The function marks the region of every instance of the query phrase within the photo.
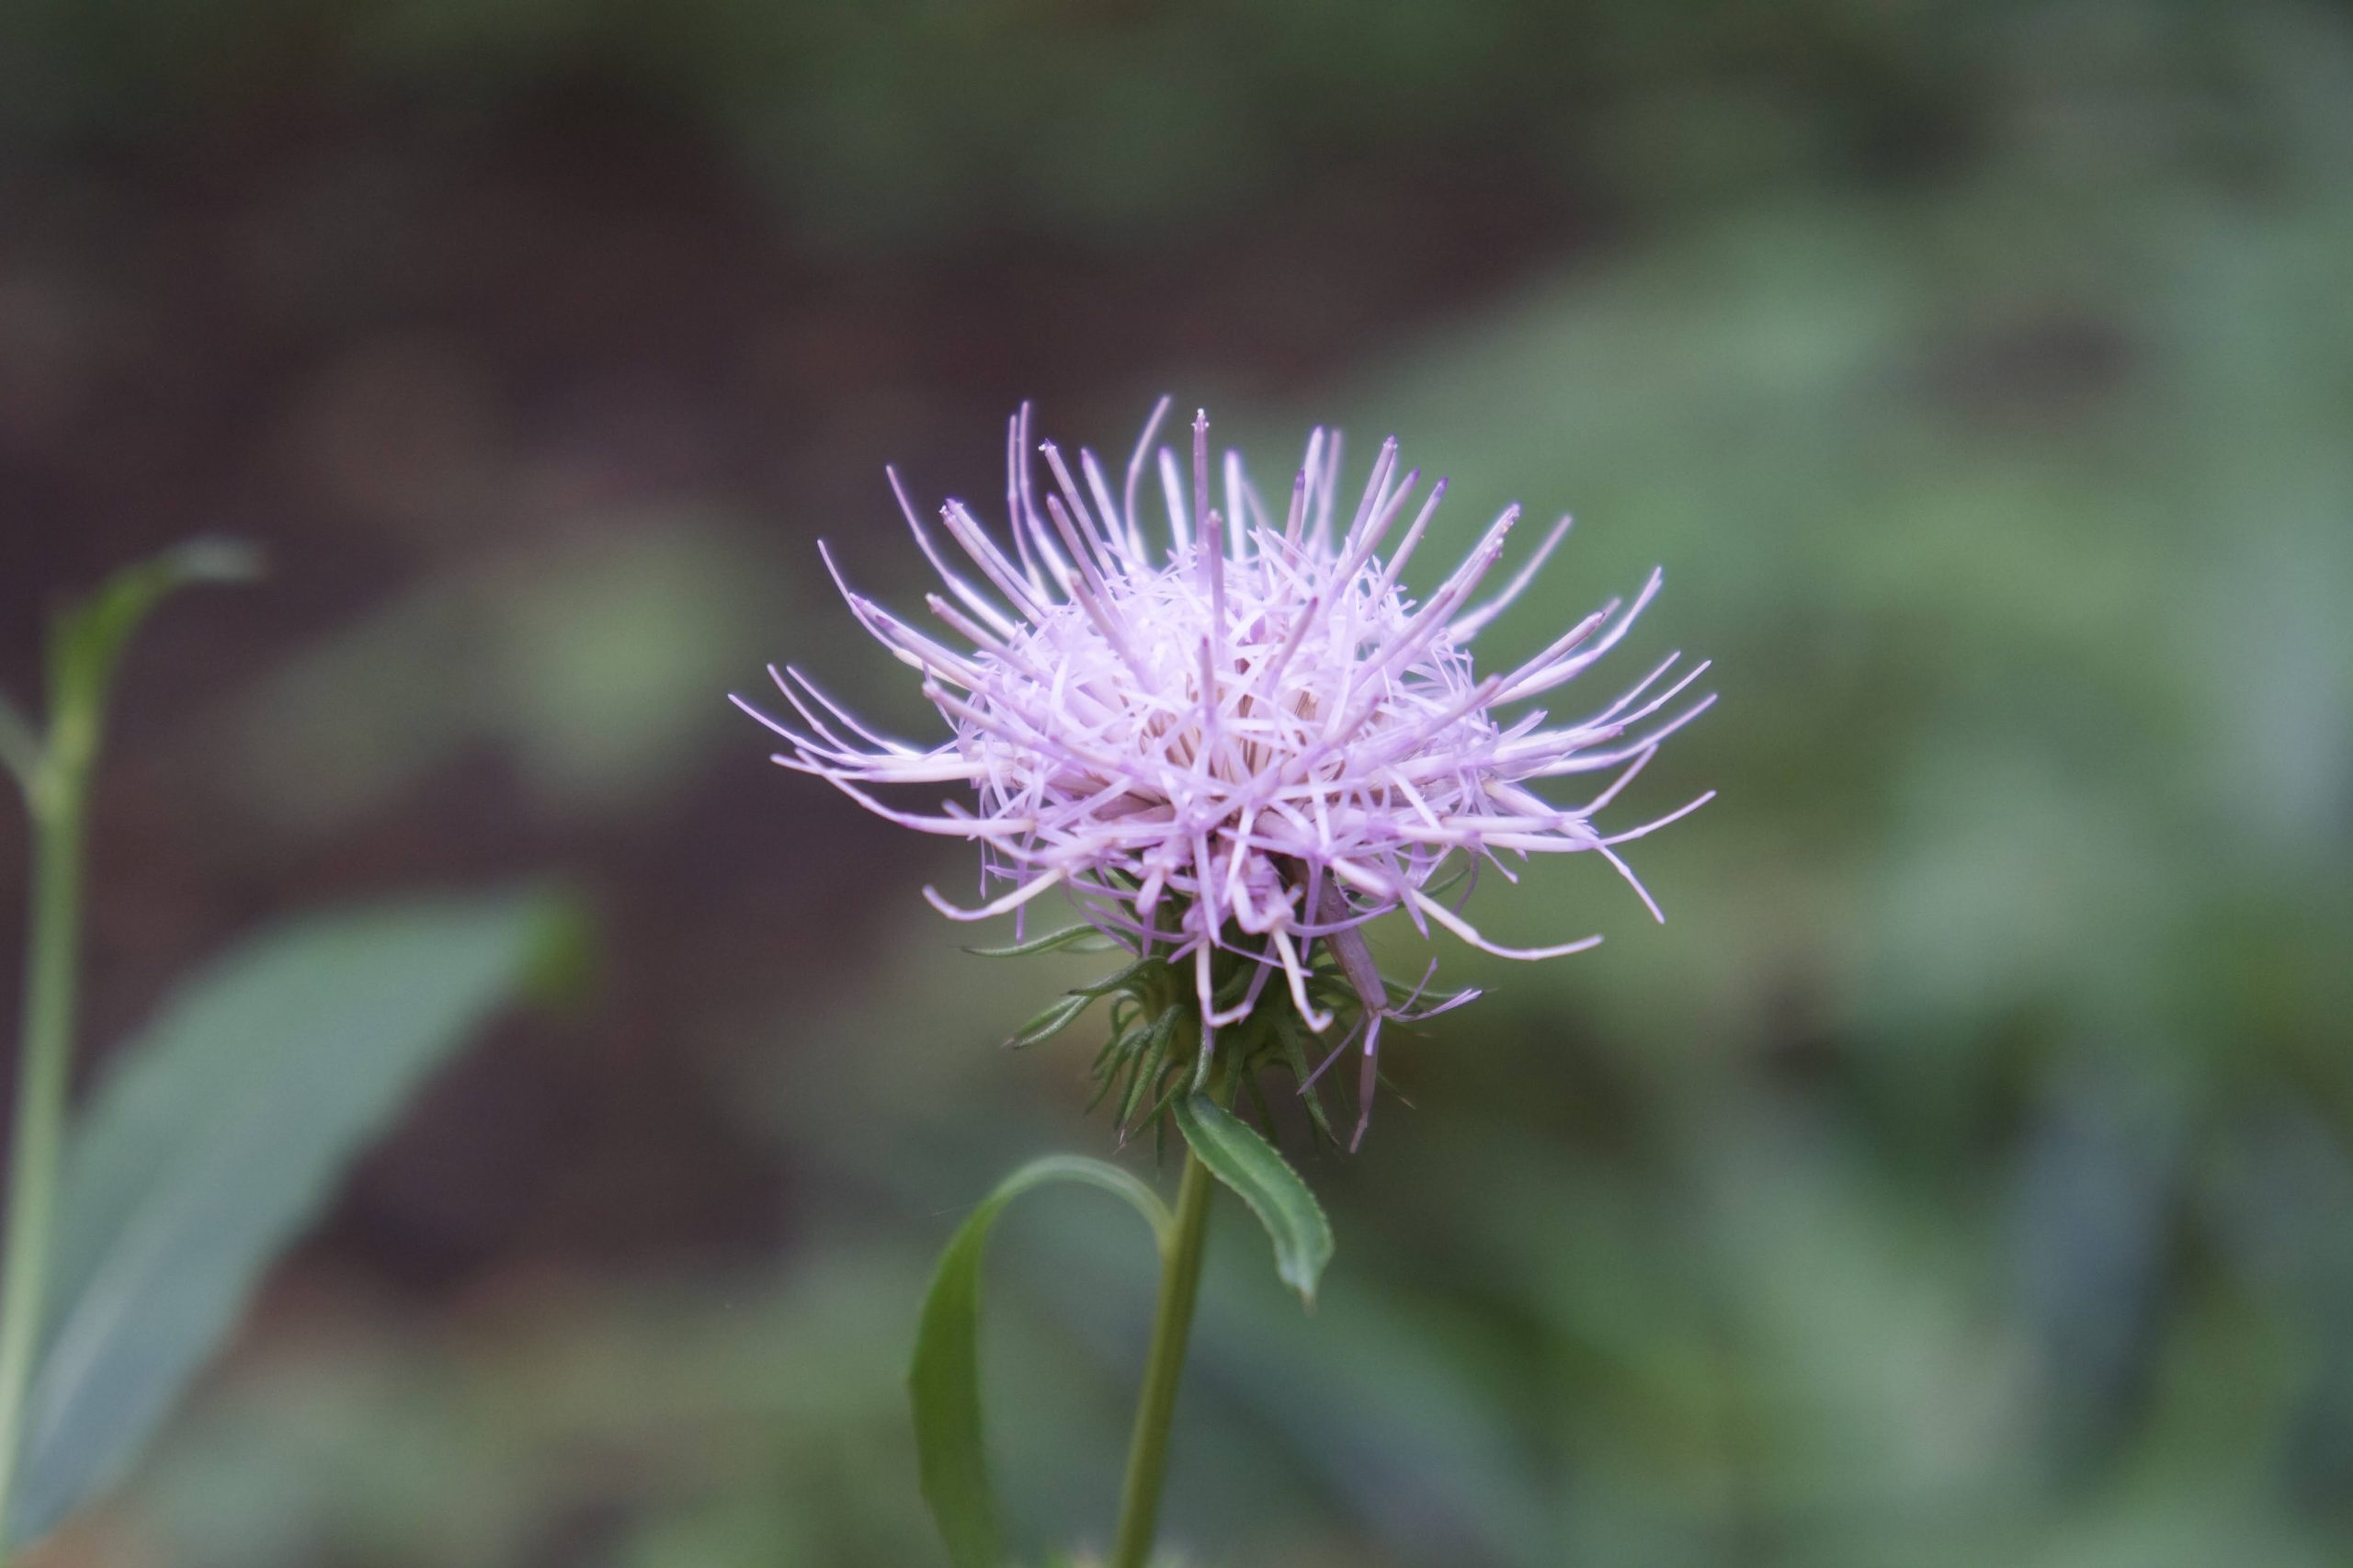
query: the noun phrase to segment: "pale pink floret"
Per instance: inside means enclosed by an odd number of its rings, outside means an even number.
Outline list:
[[[1520,514],[1506,508],[1452,574],[1418,599],[1400,579],[1446,488],[1441,480],[1408,517],[1419,471],[1400,472],[1396,441],[1386,441],[1342,527],[1337,435],[1315,431],[1280,517],[1267,509],[1230,452],[1212,479],[1204,416],[1196,416],[1189,473],[1152,438],[1168,407],[1162,400],[1115,494],[1097,457],[1041,444],[1049,484],[1035,472],[1026,406],[1007,429],[1009,554],[961,501],[941,508],[939,526],[978,574],[960,573],[891,477],[910,527],[947,590],[926,601],[951,642],[918,631],[849,589],[825,560],[858,622],[916,671],[955,733],[928,749],[884,739],[790,668],[776,676],[801,725],[759,717],[791,744],[777,762],[822,778],[893,823],[979,842],[985,877],[1011,888],[975,910],[925,893],[951,918],[977,919],[1014,910],[1057,886],[1129,947],[1192,960],[1209,1028],[1238,1021],[1278,972],[1311,1028],[1332,1022],[1311,1004],[1304,965],[1312,941],[1325,940],[1366,1003],[1367,1070],[1387,1002],[1355,928],[1394,909],[1506,958],[1535,959],[1578,951],[1600,937],[1527,949],[1494,944],[1427,889],[1458,852],[1512,873],[1505,856],[1593,851],[1658,910],[1615,847],[1678,818],[1710,797],[1634,828],[1604,834],[1591,819],[1711,697],[1675,704],[1705,670],[1670,656],[1597,714],[1549,728],[1542,710],[1501,713],[1571,681],[1616,645],[1660,586],[1655,571],[1631,604],[1613,598],[1529,660],[1482,677],[1469,653],[1470,641],[1526,587],[1569,527],[1563,517],[1498,595],[1473,606]],[[1259,959],[1258,983],[1232,1009],[1212,1007],[1210,955],[1221,946]],[[869,787],[969,784],[978,800],[927,814],[889,805]],[[1555,804],[1528,787],[1536,780],[1614,770],[1617,776],[1586,800]],[[1148,540],[1138,493],[1155,469],[1167,542]]]

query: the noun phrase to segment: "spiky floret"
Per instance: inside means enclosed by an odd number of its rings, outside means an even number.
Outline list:
[[[1097,456],[1039,442],[1051,483],[1036,473],[1027,406],[1007,426],[1008,552],[961,500],[942,507],[938,523],[977,574],[957,571],[891,475],[903,512],[945,588],[926,602],[954,644],[917,630],[847,587],[829,552],[826,564],[859,624],[923,676],[923,690],[955,733],[929,748],[883,738],[790,667],[773,673],[800,726],[746,709],[790,744],[776,762],[821,778],[891,822],[980,844],[984,881],[1010,890],[971,910],[924,892],[949,917],[972,921],[1015,911],[1056,887],[1074,896],[1090,922],[1162,974],[1185,966],[1202,1062],[1222,1030],[1250,1020],[1279,980],[1285,1017],[1319,1034],[1354,1015],[1325,1066],[1361,1034],[1368,1108],[1382,1019],[1406,1016],[1371,962],[1360,927],[1400,909],[1426,937],[1433,922],[1487,952],[1530,960],[1583,950],[1601,937],[1523,949],[1490,942],[1438,894],[1455,858],[1502,870],[1533,854],[1593,852],[1657,912],[1616,846],[1673,822],[1710,799],[1612,834],[1592,819],[1712,697],[1677,702],[1706,669],[1671,655],[1597,713],[1561,725],[1526,704],[1571,681],[1614,647],[1660,587],[1656,571],[1630,602],[1613,597],[1529,659],[1481,676],[1470,643],[1529,583],[1570,527],[1563,517],[1498,594],[1474,605],[1521,513],[1510,506],[1427,597],[1415,597],[1402,578],[1444,494],[1443,479],[1415,506],[1419,470],[1401,472],[1396,441],[1385,441],[1343,527],[1338,435],[1315,430],[1279,518],[1264,505],[1231,450],[1212,472],[1205,414],[1193,422],[1189,474],[1154,437],[1169,404],[1161,401],[1116,491]],[[968,785],[977,799],[923,813],[886,802],[874,786]],[[1535,782],[1590,774],[1614,777],[1572,805],[1544,800]],[[1147,539],[1138,494],[1151,476],[1161,492],[1166,542]]]

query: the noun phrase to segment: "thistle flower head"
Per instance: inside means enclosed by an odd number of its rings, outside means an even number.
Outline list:
[[[982,920],[1065,889],[1093,925],[1138,955],[1187,974],[1205,1059],[1218,1032],[1287,995],[1286,1018],[1321,1034],[1344,1009],[1355,1017],[1328,1062],[1362,1033],[1368,1104],[1381,1020],[1413,1016],[1374,969],[1359,928],[1394,910],[1504,958],[1543,959],[1594,946],[1599,936],[1529,949],[1490,942],[1444,898],[1452,866],[1493,865],[1506,875],[1533,854],[1589,853],[1607,862],[1658,913],[1617,848],[1704,803],[1612,834],[1592,819],[1711,697],[1678,701],[1707,666],[1669,658],[1586,718],[1557,723],[1530,703],[1566,685],[1611,650],[1659,588],[1655,571],[1630,602],[1612,598],[1531,656],[1482,674],[1472,642],[1529,584],[1569,528],[1564,517],[1491,597],[1476,598],[1502,562],[1520,513],[1508,507],[1436,587],[1418,597],[1403,579],[1446,489],[1402,468],[1394,439],[1382,444],[1360,492],[1343,496],[1339,437],[1314,431],[1281,511],[1266,506],[1232,451],[1212,466],[1205,415],[1195,418],[1188,463],[1153,440],[1168,406],[1163,399],[1116,488],[1094,453],[1031,444],[1026,406],[1007,428],[1008,550],[958,500],[940,509],[938,528],[971,563],[956,565],[891,476],[907,522],[943,585],[926,602],[945,637],[907,623],[834,578],[861,626],[914,669],[953,734],[928,747],[885,739],[789,667],[776,677],[800,724],[756,714],[790,744],[778,763],[821,778],[889,821],[981,845],[984,892],[1006,891],[974,909],[925,892],[950,918]],[[946,785],[969,792],[928,812],[885,800],[877,789]],[[1608,780],[1566,801],[1539,788],[1594,774]],[[1142,492],[1155,489],[1165,529],[1147,529]]]

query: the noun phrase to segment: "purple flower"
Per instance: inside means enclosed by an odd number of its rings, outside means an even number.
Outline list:
[[[1007,428],[1009,553],[958,500],[941,508],[938,525],[972,564],[960,573],[891,478],[909,524],[945,586],[926,602],[952,642],[904,623],[835,579],[858,622],[923,677],[923,689],[955,732],[930,747],[883,738],[790,667],[775,676],[802,728],[752,711],[790,744],[775,761],[822,778],[891,822],[980,844],[984,882],[1012,886],[975,910],[925,894],[949,917],[972,921],[1016,910],[1056,887],[1075,897],[1090,922],[1136,953],[1189,966],[1206,1055],[1217,1029],[1245,1019],[1278,977],[1308,1028],[1329,1029],[1336,1009],[1315,1005],[1313,944],[1322,943],[1362,1008],[1325,1066],[1363,1030],[1368,1102],[1381,1018],[1402,1016],[1372,963],[1359,927],[1399,909],[1426,935],[1432,921],[1486,952],[1531,960],[1585,949],[1600,937],[1525,949],[1490,942],[1433,889],[1457,855],[1504,872],[1535,853],[1590,853],[1606,861],[1658,913],[1617,847],[1696,809],[1708,794],[1663,817],[1611,834],[1592,819],[1712,697],[1675,704],[1708,665],[1677,673],[1675,654],[1588,718],[1559,724],[1528,703],[1569,683],[1618,643],[1661,585],[1655,571],[1631,603],[1612,598],[1529,659],[1482,676],[1471,642],[1529,584],[1570,527],[1563,517],[1497,594],[1474,605],[1521,513],[1510,506],[1433,591],[1416,598],[1401,579],[1446,489],[1442,479],[1415,506],[1420,471],[1401,472],[1396,441],[1384,442],[1352,511],[1340,512],[1340,438],[1315,430],[1280,516],[1263,504],[1231,451],[1212,473],[1205,415],[1195,419],[1189,475],[1153,437],[1169,405],[1161,401],[1116,492],[1096,455],[1040,444],[1051,486],[1035,474],[1026,406]],[[928,813],[887,802],[876,788],[948,784],[973,791]],[[1148,540],[1138,494],[1155,468],[1167,540]],[[1597,789],[1563,803],[1537,793],[1541,781],[1608,775]],[[1222,1007],[1219,964],[1247,963],[1249,982]]]

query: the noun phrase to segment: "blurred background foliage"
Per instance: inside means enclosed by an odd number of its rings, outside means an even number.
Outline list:
[[[166,624],[132,664],[98,822],[92,1025],[102,1047],[138,1021],[168,975],[259,914],[362,890],[563,872],[603,915],[602,989],[583,1017],[515,1021],[438,1085],[300,1255],[135,1484],[46,1550],[58,1565],[918,1564],[936,1551],[916,1502],[900,1379],[928,1257],[996,1174],[1031,1153],[1110,1142],[1082,1116],[1086,1046],[994,1047],[1084,961],[981,962],[913,894],[969,867],[779,773],[720,698],[788,655],[905,729],[929,733],[913,687],[829,600],[813,538],[902,604],[919,575],[878,470],[897,460],[920,494],[995,495],[1004,413],[1034,395],[1051,431],[1122,451],[1154,393],[1202,403],[1267,472],[1322,419],[1454,477],[1451,545],[1510,498],[1581,517],[1565,556],[1491,640],[1522,648],[1663,561],[1670,586],[1615,674],[1677,644],[1716,657],[1723,703],[1646,774],[1631,812],[1724,792],[1637,858],[1671,916],[1657,929],[1605,871],[1572,866],[1479,899],[1506,939],[1610,933],[1599,953],[1539,968],[1444,958],[1494,994],[1393,1051],[1400,1085],[1356,1160],[1303,1152],[1342,1244],[1315,1315],[1285,1300],[1239,1217],[1219,1238],[1171,1482],[1172,1535],[1198,1564],[2329,1564],[2353,1534],[2353,17],[2300,4],[1243,5],[501,0],[23,0],[0,22],[0,675],[25,689],[41,607],[114,563],[196,530],[252,533],[280,564],[267,590]],[[1150,1286],[1145,1243],[1083,1195],[1015,1216],[992,1267],[992,1412],[1019,1537],[1039,1551],[1103,1539]]]

